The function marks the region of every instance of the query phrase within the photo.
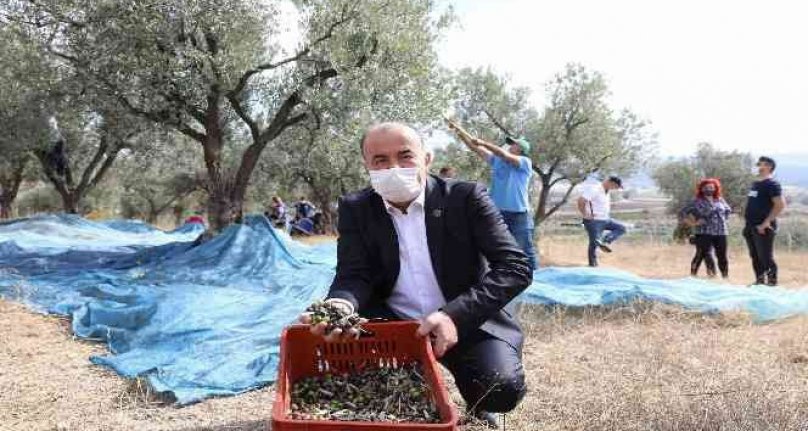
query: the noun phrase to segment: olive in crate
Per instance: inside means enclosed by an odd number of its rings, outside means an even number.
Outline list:
[[[332,374],[303,378],[293,385],[291,396],[291,418],[298,420],[365,421],[369,422],[420,423],[436,423],[440,421],[440,415],[433,400],[419,364],[413,363],[396,368],[371,368],[357,372],[338,375]]]

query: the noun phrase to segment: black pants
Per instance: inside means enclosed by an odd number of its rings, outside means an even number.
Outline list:
[[[453,375],[458,389],[465,401],[469,410],[480,410],[501,413],[509,412],[517,406],[527,392],[524,370],[521,359],[521,351],[507,343],[486,333],[480,329],[465,337],[442,358],[441,362]]]
[[[728,277],[727,241],[727,237],[723,235],[704,235],[700,234],[695,236],[695,240],[696,252],[691,263],[691,274],[695,277],[703,260],[707,269],[708,275],[713,276],[716,274],[716,264],[713,255],[713,250],[718,263],[718,268],[724,278]]]
[[[479,329],[472,333],[461,337],[459,341],[440,361],[453,375],[455,383],[469,410],[473,409],[496,413],[504,413],[513,410],[519,403],[527,392],[521,350]],[[362,312],[363,317],[391,320],[400,320],[387,306],[382,306]]]
[[[742,233],[747,243],[756,278],[756,283],[773,285],[777,285],[778,268],[774,258],[774,242],[777,230],[771,229],[762,235],[757,231],[756,227],[747,225]]]

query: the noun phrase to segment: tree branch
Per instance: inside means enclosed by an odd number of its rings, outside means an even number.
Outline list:
[[[587,175],[593,174],[594,173],[600,170],[601,168],[613,155],[614,154],[610,153],[601,158],[598,162],[596,162],[593,166],[587,173]]]
[[[572,184],[572,182],[567,176],[563,175],[562,175],[551,181],[548,185],[550,187],[552,187],[556,185],[562,181],[570,181]]]
[[[244,108],[239,100],[237,95],[231,92],[227,94],[227,98],[236,113],[243,122],[247,125],[249,129],[254,142],[259,140],[261,134],[257,122],[250,117]]]
[[[311,53],[312,48],[333,37],[334,33],[338,27],[352,20],[356,17],[355,10],[348,11],[347,3],[343,8],[340,19],[332,23],[324,34],[313,41],[302,50],[295,55],[276,62],[263,64],[247,71],[243,74],[235,88],[229,94],[235,96],[239,95],[247,85],[253,76],[264,71],[271,70],[302,59]]]
[[[540,221],[543,222],[551,216],[567,203],[573,191],[577,185],[577,183],[572,183],[565,193],[561,200],[555,204],[542,216]]]
[[[164,124],[174,128],[183,134],[193,139],[198,142],[203,142],[207,138],[205,134],[197,131],[188,125],[183,123],[179,120],[175,122],[170,121],[170,114],[167,110],[163,110],[155,112],[146,111],[135,106],[124,95],[116,94],[116,97],[121,104],[134,114],[155,122],[159,124]]]
[[[120,148],[118,148],[109,154],[108,154],[103,164],[92,179],[89,185],[88,190],[94,188],[104,177],[106,173],[114,163],[117,157],[120,152]]]
[[[101,162],[103,160],[109,146],[108,139],[105,135],[101,141],[93,157],[90,162],[85,168],[82,174],[81,179],[77,187],[80,195],[84,192],[91,180],[92,175],[96,168]]]
[[[492,115],[488,109],[484,109],[483,111],[492,123],[504,133],[508,136],[513,136],[513,135],[510,130],[505,127],[501,122]]]

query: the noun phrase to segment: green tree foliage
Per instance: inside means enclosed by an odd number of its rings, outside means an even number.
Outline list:
[[[605,78],[598,72],[588,70],[580,65],[570,64],[547,84],[547,105],[540,111],[533,106],[528,88],[513,88],[506,79],[488,70],[460,70],[457,81],[459,98],[455,106],[456,115],[469,131],[491,141],[501,141],[504,135],[523,135],[534,144],[530,156],[540,184],[534,217],[537,224],[542,223],[566,203],[575,188],[593,173],[630,175],[638,171],[653,157],[656,140],[649,123],[628,110],[615,111],[608,105],[609,91]],[[552,198],[555,189],[562,189],[560,197]]]
[[[134,143],[133,138],[145,130],[145,123],[85,86],[72,68],[65,68],[44,53],[31,37],[37,26],[10,21],[3,23],[2,31],[6,42],[0,50],[0,57],[4,60],[1,99],[3,107],[3,126],[7,132],[1,139],[4,150],[2,158],[9,167],[0,177],[5,184],[11,177],[11,186],[3,186],[3,199],[8,200],[15,195],[19,187],[20,174],[25,169],[31,159],[39,161],[38,174],[52,185],[63,201],[63,210],[69,213],[79,213],[85,196],[94,189],[109,172],[121,151]]]
[[[68,213],[83,213],[89,209],[82,207],[82,200],[103,181],[123,152],[137,147],[151,130],[146,123],[128,113],[115,108],[99,109],[97,104],[88,103],[80,97],[69,96],[54,103],[53,115],[41,127],[51,130],[51,138],[32,148],[33,153],[40,162],[41,170],[45,178],[55,189],[62,199],[64,211]]]
[[[663,163],[656,167],[652,175],[657,185],[662,192],[671,198],[668,209],[672,213],[677,213],[689,202],[694,198],[698,182],[705,178],[716,178],[721,181],[724,197],[736,213],[741,212],[745,204],[748,187],[755,178],[753,172],[754,160],[750,154],[736,151],[727,151],[719,150],[709,143],[700,143],[695,154],[689,157],[670,160]]]
[[[454,142],[452,142],[444,147],[435,150],[434,155],[433,171],[437,173],[442,167],[447,166],[453,167],[456,170],[458,179],[487,183],[490,179],[490,167],[486,164],[481,162],[477,155],[472,152],[467,150],[464,145]]]
[[[201,156],[192,142],[183,136],[175,133],[152,133],[148,144],[141,146],[138,151],[125,153],[118,173],[122,188],[120,204],[124,218],[141,218],[151,223],[156,223],[159,217],[170,210],[177,208],[182,212],[186,206],[184,201],[195,193],[204,191],[204,174],[201,170]]]
[[[214,0],[98,1],[91,0],[21,0],[20,20],[34,25],[41,45],[63,64],[75,69],[86,85],[114,99],[132,113],[182,133],[199,144],[205,162],[209,216],[213,228],[217,231],[240,216],[251,177],[264,151],[291,129],[309,128],[327,118],[345,114],[331,111],[333,95],[350,94],[353,105],[405,107],[391,102],[401,95],[412,101],[423,87],[430,84],[438,63],[432,46],[445,19],[434,19],[433,1],[313,0],[304,1]],[[289,6],[295,4],[300,40],[296,47],[283,46],[284,28],[289,25]],[[402,91],[388,92],[382,90],[396,87]],[[406,109],[398,116],[408,117]]]
[[[0,136],[0,218],[7,218],[11,216],[14,203],[23,181],[31,173],[31,146],[44,140],[46,136],[41,125],[42,116],[40,111],[45,93],[47,77],[39,74],[42,69],[42,58],[17,30],[5,22],[0,21],[0,38],[3,42],[0,46],[0,119],[0,128],[3,132]]]

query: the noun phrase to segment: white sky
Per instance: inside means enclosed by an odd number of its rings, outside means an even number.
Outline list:
[[[537,106],[543,105],[544,83],[569,62],[580,62],[605,74],[610,84],[615,108],[628,107],[654,122],[663,155],[679,155],[692,152],[699,141],[710,141],[721,148],[770,153],[808,153],[808,2],[779,0],[757,1],[679,0],[675,1],[633,0],[447,0],[453,5],[461,23],[448,33],[439,50],[443,63],[452,68],[467,66],[493,66],[496,71],[510,75],[514,83],[532,87]]]

